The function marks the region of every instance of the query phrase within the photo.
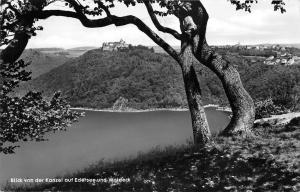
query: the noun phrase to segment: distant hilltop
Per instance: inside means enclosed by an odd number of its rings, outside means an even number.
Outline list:
[[[222,50],[227,49],[238,49],[234,51],[238,51],[258,52],[262,53],[268,51],[273,51],[274,53],[263,55],[263,56],[267,58],[273,55],[276,57],[276,55],[275,51],[280,52],[278,55],[282,55],[290,49],[297,48],[297,46],[300,50],[300,44],[267,44],[249,45],[245,45],[238,44],[234,45],[215,45],[211,47],[215,48],[219,50],[222,49]],[[82,47],[78,47],[66,49],[57,47],[41,48],[34,48],[34,50],[37,50],[47,54],[56,55],[64,55],[71,58],[80,56],[81,55],[90,50],[94,49],[98,49],[99,47],[88,46],[84,46]],[[122,38],[120,41],[114,42],[106,42],[102,44],[101,50],[108,51],[115,51],[122,50],[130,48],[130,44],[126,43]],[[143,46],[153,49],[155,53],[167,53],[161,47],[157,46]],[[180,50],[180,46],[173,46],[174,49],[179,52]],[[288,59],[290,59],[294,56],[300,56],[300,54],[296,55],[292,53],[292,57]],[[295,59],[295,63],[297,63],[298,58],[293,58]]]
[[[126,49],[129,48],[129,44],[125,44],[127,43],[122,39],[118,42],[107,42],[103,43],[102,48],[103,51],[117,51],[122,49]]]

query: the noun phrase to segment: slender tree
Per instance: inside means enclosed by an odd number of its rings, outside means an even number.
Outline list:
[[[69,9],[63,10],[44,10],[46,6],[59,0],[30,0],[26,1],[16,0],[19,4],[6,3],[6,7],[13,13],[14,17],[20,16],[18,25],[32,28],[35,19],[45,19],[52,16],[60,16],[78,19],[84,27],[95,28],[104,27],[110,25],[121,26],[129,24],[133,24],[167,52],[172,57],[177,61],[182,70],[184,82],[188,103],[190,109],[195,143],[206,143],[210,141],[210,132],[205,115],[201,97],[201,91],[194,67],[194,60],[198,60],[202,64],[206,66],[210,69],[218,76],[222,83],[231,106],[233,113],[230,123],[224,131],[223,135],[242,134],[249,135],[254,121],[254,105],[252,99],[243,86],[237,70],[223,57],[214,51],[206,42],[206,28],[209,17],[207,12],[200,0],[89,0],[62,0]],[[111,13],[116,3],[122,3],[128,6],[134,6],[138,3],[144,4],[153,23],[157,30],[161,32],[170,34],[175,38],[181,42],[181,49],[179,53],[173,48],[140,19],[132,15],[129,15],[120,17]],[[181,33],[173,29],[161,25],[157,16],[166,16],[173,15],[179,20]],[[19,46],[11,46],[15,51],[8,51],[8,54],[19,55],[24,49],[28,41],[29,37],[24,35],[24,29],[22,32],[24,36],[16,33],[13,40],[20,39],[16,41]],[[242,1],[230,0],[230,3],[234,4],[236,8],[251,12],[251,5],[258,1]],[[280,10],[284,13],[284,4],[282,0],[270,0],[276,10]],[[155,3],[166,11],[162,11],[152,9]]]

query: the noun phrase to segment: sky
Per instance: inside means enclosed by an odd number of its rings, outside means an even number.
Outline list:
[[[257,4],[253,6],[252,13],[247,13],[243,11],[236,11],[234,6],[229,3],[228,0],[201,0],[208,11],[210,18],[208,22],[207,35],[208,43],[212,45],[231,45],[239,43],[243,44],[278,43],[289,44],[300,43],[300,0],[286,0],[286,6],[287,12],[283,14],[273,11],[273,7],[270,5],[271,0],[262,0]],[[119,27],[111,26],[93,29],[83,27],[78,20],[70,18],[58,17],[52,17],[45,20],[38,21],[37,25],[43,26],[44,30],[37,32],[37,36],[31,38],[27,48],[55,47],[68,48],[84,46],[90,46],[101,47],[103,42],[116,41],[123,39],[128,43],[135,45],[142,44],[140,45],[154,46],[155,44],[151,39],[141,32],[134,25],[128,25]],[[175,39],[170,35],[158,32],[153,25],[143,4],[131,8],[127,8],[122,4],[112,10],[112,13],[119,16],[125,15],[129,13],[138,17],[142,20],[170,44],[174,46],[180,45],[179,41]],[[162,25],[170,27],[179,31],[179,25],[178,20],[174,17],[165,17],[159,19]],[[61,6],[54,5],[47,9],[61,9]]]

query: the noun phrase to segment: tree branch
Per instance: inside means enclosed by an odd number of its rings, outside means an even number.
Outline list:
[[[17,31],[15,32],[13,40],[11,41],[7,47],[0,52],[0,65],[2,65],[4,63],[12,63],[16,61],[20,56],[23,52],[27,44],[30,37],[25,30],[20,30],[22,31]],[[24,28],[28,27],[29,28],[33,26],[34,20],[31,18],[23,17],[18,23],[19,25],[24,27]]]
[[[158,20],[155,14],[154,13],[153,8],[149,0],[143,0],[144,3],[146,7],[150,17],[156,28],[160,31],[165,32],[163,33],[168,33],[172,35],[177,39],[180,40],[182,39],[182,35],[175,30],[172,29],[167,27],[162,26]]]
[[[45,19],[52,16],[61,16],[75,18],[79,20],[82,24],[84,26],[90,28],[104,27],[113,24],[117,26],[121,26],[129,24],[132,24],[138,27],[139,30],[143,32],[149,37],[157,44],[163,48],[166,52],[178,62],[180,62],[181,61],[179,56],[177,52],[167,43],[153,31],[142,21],[138,18],[134,16],[131,15],[120,17],[113,15],[104,18],[92,20],[87,18],[82,12],[77,12],[57,10],[47,10],[43,11],[40,11],[32,13],[32,17],[40,19]]]
[[[75,11],[78,13],[82,13],[83,14],[82,10],[83,8],[84,7],[80,4],[75,1],[77,0],[65,0],[66,2],[73,6]]]
[[[101,9],[103,9],[107,16],[108,17],[112,16],[111,15],[110,11],[109,11],[108,7],[105,6],[102,1],[97,1],[99,2],[96,2]]]

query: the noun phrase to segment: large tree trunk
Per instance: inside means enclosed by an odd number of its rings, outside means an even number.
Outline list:
[[[0,66],[2,62],[5,63],[12,63],[16,61],[21,55],[25,49],[31,36],[27,34],[27,31],[25,30],[21,30],[23,31],[16,31],[14,35],[13,41],[3,50],[1,51],[0,56]],[[25,18],[19,22],[19,25],[23,27],[24,28],[28,28],[32,27],[33,23],[34,22],[32,18]]]
[[[255,114],[254,104],[252,99],[248,93],[244,88],[238,72],[234,66],[230,64],[227,60],[220,55],[214,52],[205,42],[202,46],[201,53],[194,52],[197,59],[206,66],[216,73],[219,78],[220,79],[225,90],[226,95],[229,101],[232,111],[232,116],[231,120],[229,124],[222,133],[224,135],[233,135],[238,134],[247,135],[251,135],[251,130],[254,122]]]
[[[181,54],[182,61],[181,66],[186,94],[191,117],[192,121],[193,135],[195,144],[205,144],[209,143],[211,139],[211,135],[208,124],[206,116],[202,102],[200,86],[198,80],[195,70],[193,66],[193,58],[194,58],[192,53],[191,46],[186,46],[186,44],[182,44],[182,56]]]
[[[0,58],[3,62],[4,63],[12,63],[14,62],[20,57],[24,50],[28,42],[29,36],[24,32],[17,32],[14,37],[14,41],[5,48],[0,54]]]
[[[231,107],[233,115],[229,124],[223,132],[223,135],[235,135],[233,134],[251,135],[251,131],[254,121],[255,113],[253,100],[244,88],[237,70],[227,60],[210,48],[206,41],[206,28],[208,19],[208,15],[200,0],[185,3],[179,18],[182,32],[186,34],[187,39],[191,42],[193,54],[199,62],[203,64],[213,71],[218,76],[222,83]]]

